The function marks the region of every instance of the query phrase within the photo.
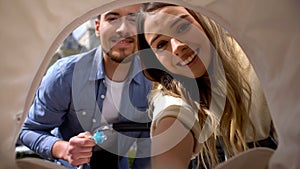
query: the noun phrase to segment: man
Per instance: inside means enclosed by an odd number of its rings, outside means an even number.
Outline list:
[[[101,46],[86,53],[75,55],[58,60],[48,71],[43,79],[35,97],[34,102],[24,123],[20,136],[22,143],[45,158],[55,161],[70,168],[75,168],[81,165],[85,168],[129,168],[126,153],[135,140],[137,147],[137,157],[133,163],[133,167],[138,169],[149,168],[150,139],[148,131],[140,131],[119,133],[115,131],[109,132],[108,138],[103,145],[96,145],[90,135],[100,127],[109,124],[127,122],[149,122],[146,111],[148,104],[147,95],[151,88],[151,83],[145,79],[140,70],[139,58],[134,56],[137,49],[136,26],[135,20],[137,12],[139,11],[140,5],[132,5],[127,7],[116,9],[106,12],[97,18],[95,22],[96,33],[99,37]]]

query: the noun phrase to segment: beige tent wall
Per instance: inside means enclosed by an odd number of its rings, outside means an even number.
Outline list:
[[[298,73],[300,69],[299,53],[300,35],[300,14],[299,10],[300,2],[296,0],[275,1],[271,0],[182,0],[168,0],[171,2],[180,4],[197,9],[215,19],[230,31],[237,39],[253,64],[262,83],[279,136],[280,143],[270,162],[269,168],[289,168],[293,169],[300,168],[299,154],[300,150],[299,142],[300,138],[300,131],[297,125],[300,118],[300,94],[298,88],[300,81]],[[15,144],[20,128],[33,97],[34,93],[50,60],[59,44],[73,29],[93,16],[112,7],[118,7],[143,1],[125,0],[110,1],[106,0],[91,0],[87,1],[71,0],[0,0],[0,19],[1,23],[0,30],[1,59],[0,66],[0,111],[1,115],[0,130],[1,141],[0,146],[0,168],[17,168],[15,158]]]

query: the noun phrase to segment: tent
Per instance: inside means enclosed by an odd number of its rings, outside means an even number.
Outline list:
[[[300,63],[299,58],[300,50],[299,46],[300,42],[300,2],[296,0],[275,1],[269,0],[187,0],[165,0],[169,2],[174,3],[195,9],[214,19],[228,30],[237,40],[249,58],[261,82],[279,138],[279,146],[275,152],[259,149],[255,151],[246,152],[222,165],[220,167],[238,168],[247,166],[251,168],[251,164],[260,163],[262,167],[299,169],[300,165],[299,157],[300,151],[300,131],[296,125],[300,117],[300,93],[298,89],[300,85],[300,78],[297,74],[300,70]],[[0,18],[1,22],[0,33],[1,54],[0,71],[1,76],[0,83],[0,109],[1,113],[0,132],[1,137],[0,150],[0,168],[62,168],[48,162],[37,159],[29,159],[15,160],[15,144],[20,129],[40,81],[52,56],[59,45],[75,28],[92,17],[111,8],[116,8],[135,3],[148,2],[144,0],[91,0],[87,1],[61,0],[0,0]],[[252,158],[256,158],[255,163]]]

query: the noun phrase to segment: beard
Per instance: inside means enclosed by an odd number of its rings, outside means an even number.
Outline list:
[[[118,54],[114,54],[114,52],[112,51],[104,51],[108,57],[109,58],[113,61],[120,64],[124,63],[128,63],[132,61],[133,60],[133,56],[135,53],[133,50],[130,54],[126,54],[126,50],[124,49],[119,49]]]

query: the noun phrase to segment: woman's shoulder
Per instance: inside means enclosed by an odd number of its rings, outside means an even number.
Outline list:
[[[157,107],[165,108],[171,105],[183,105],[185,103],[183,99],[179,97],[174,96],[169,94],[164,93],[162,90],[156,89],[157,90],[153,90],[151,93],[153,104],[156,108]]]
[[[177,114],[184,109],[187,111],[193,112],[193,110],[192,108],[183,98],[164,93],[162,90],[158,89],[154,90],[153,89],[150,95],[151,95],[152,113],[153,118],[156,118],[160,116],[167,111],[173,110],[174,115]]]

